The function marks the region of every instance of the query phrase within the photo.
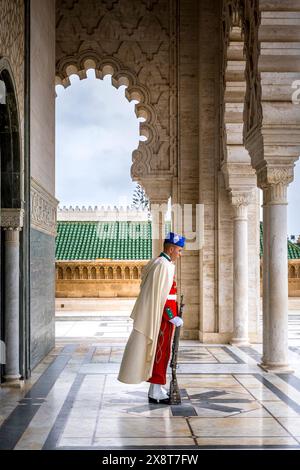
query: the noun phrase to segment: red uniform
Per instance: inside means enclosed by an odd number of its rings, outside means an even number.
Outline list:
[[[162,320],[159,332],[155,358],[151,377],[147,381],[154,384],[159,384],[163,385],[166,384],[166,371],[170,357],[172,337],[173,336],[174,326],[170,321],[173,317],[178,316],[178,306],[176,298],[177,291],[176,282],[174,279],[173,283],[163,310]]]

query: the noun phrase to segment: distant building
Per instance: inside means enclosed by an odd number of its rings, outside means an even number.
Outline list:
[[[56,297],[135,297],[138,293],[142,268],[152,256],[152,240],[151,223],[148,219],[147,211],[119,207],[81,208],[77,207],[58,209],[57,222],[56,253]],[[166,231],[170,230],[170,222],[166,222]]]
[[[288,261],[288,284],[289,296],[294,297],[300,297],[300,235],[298,238],[297,243],[292,243],[292,235],[291,240],[287,239]],[[261,221],[260,226],[260,255],[261,261],[260,266],[261,282],[262,280],[262,275],[263,253],[263,225]],[[262,281],[261,283],[261,294],[262,292]]]

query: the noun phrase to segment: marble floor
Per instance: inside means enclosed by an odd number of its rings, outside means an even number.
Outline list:
[[[261,355],[261,343],[241,348],[229,345],[204,345],[194,341],[181,341],[178,372],[178,380],[183,404],[173,406],[147,404],[148,384],[126,385],[117,381],[119,366],[130,325],[126,316],[113,320],[107,313],[107,319],[97,318],[91,321],[95,326],[84,329],[85,320],[57,319],[57,347],[36,367],[29,382],[21,389],[0,388],[0,449],[117,449],[121,448],[226,449],[300,449],[300,315],[292,315],[290,321],[290,362],[295,372],[291,375],[266,373],[257,365]]]

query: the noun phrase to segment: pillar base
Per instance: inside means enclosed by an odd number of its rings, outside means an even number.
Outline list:
[[[4,376],[4,378],[5,382],[1,384],[1,387],[19,388],[23,388],[24,386],[24,379],[20,379],[22,378],[19,376]]]
[[[264,370],[265,372],[278,374],[281,373],[290,374],[294,373],[294,371],[290,366],[289,364],[274,364],[262,363],[258,363],[258,366]]]
[[[245,338],[233,338],[230,340],[230,344],[234,346],[250,346],[250,342],[249,339]]]

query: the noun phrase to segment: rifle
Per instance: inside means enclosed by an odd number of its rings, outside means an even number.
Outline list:
[[[177,404],[181,404],[181,400],[180,393],[177,380],[176,372],[177,366],[178,350],[180,335],[180,327],[176,327],[173,340],[172,349],[172,355],[171,359],[170,366],[172,370],[172,378],[170,383],[169,398],[169,404],[173,405]],[[183,308],[184,307],[183,300],[183,295],[181,295],[179,312],[178,316],[182,318]]]

